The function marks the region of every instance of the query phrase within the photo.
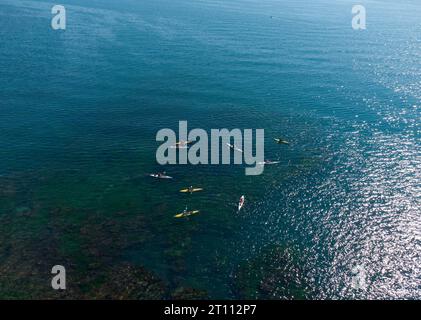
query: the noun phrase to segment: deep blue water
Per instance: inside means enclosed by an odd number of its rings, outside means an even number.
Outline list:
[[[351,28],[352,1],[201,0],[105,1],[66,1],[67,27],[66,31],[53,31],[50,26],[52,1],[1,0],[0,8],[0,176],[17,177],[27,188],[14,201],[14,206],[66,206],[109,213],[129,208],[153,219],[146,243],[123,251],[121,259],[143,265],[169,281],[204,288],[214,298],[234,297],[228,285],[236,265],[254,256],[267,244],[286,243],[299,253],[306,279],[318,298],[421,298],[420,124],[421,108],[421,3],[417,1],[361,1],[367,8],[367,30],[357,32]],[[188,120],[190,128],[265,128],[267,158],[280,159],[281,165],[267,168],[261,177],[244,177],[243,168],[173,166],[166,170],[178,179],[168,185],[140,178],[133,184],[127,178],[163,169],[155,163],[155,135],[160,128],[176,128],[179,120]],[[181,244],[185,236],[189,239],[189,249],[182,253],[186,271],[175,275],[169,268],[172,258],[165,255],[165,250]],[[186,203],[205,212],[186,222],[174,222],[172,215],[184,208]],[[176,190],[191,184],[202,184],[208,191],[195,198],[182,198]],[[242,215],[233,216],[233,208],[240,194],[247,194],[247,205]],[[274,136],[282,136],[291,141],[291,146],[283,148],[271,142]],[[357,274],[364,284],[359,290],[352,287],[356,268],[363,271]],[[11,214],[10,207],[5,205],[3,214]]]

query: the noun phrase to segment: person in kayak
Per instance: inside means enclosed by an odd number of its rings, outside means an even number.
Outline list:
[[[275,138],[274,140],[279,144],[289,144],[289,142],[285,140],[284,140],[281,138]]]
[[[245,196],[244,195],[242,196],[241,197],[238,204],[238,212],[241,210],[244,205],[245,200]]]
[[[160,173],[158,173],[158,177],[161,178],[163,178],[166,174],[165,170],[164,172]]]
[[[188,146],[188,145],[192,143],[192,141],[189,141],[181,140],[175,144],[175,146],[180,147]]]
[[[194,191],[194,190],[193,186],[190,186],[188,189],[188,191],[191,195]]]

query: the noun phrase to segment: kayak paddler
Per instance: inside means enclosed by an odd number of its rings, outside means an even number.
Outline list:
[[[275,141],[279,144],[289,144],[289,142],[281,138],[274,138]]]

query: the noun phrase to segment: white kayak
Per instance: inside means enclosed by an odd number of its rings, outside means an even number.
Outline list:
[[[266,161],[262,162],[259,162],[256,164],[261,165],[271,165],[278,164],[281,162],[279,161]]]
[[[232,145],[228,143],[226,143],[227,146],[236,151],[243,153],[243,150],[242,150],[234,145]]]
[[[148,175],[154,178],[163,179],[173,179],[173,177],[165,175],[155,174],[152,174]]]
[[[184,140],[181,141],[176,143],[175,145],[171,146],[170,147],[170,148],[181,149],[187,149],[189,148],[189,144],[190,144],[194,141],[182,141]]]
[[[245,200],[245,196],[244,195],[242,196],[241,197],[238,204],[238,211],[240,211],[244,205]]]

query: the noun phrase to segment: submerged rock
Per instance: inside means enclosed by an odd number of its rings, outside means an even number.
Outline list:
[[[299,263],[298,259],[291,250],[279,245],[272,245],[263,249],[261,253],[240,265],[234,275],[233,289],[234,293],[240,299],[306,299],[309,295],[305,284],[303,271]]]
[[[16,210],[16,214],[19,216],[27,216],[31,215],[31,211],[32,211],[29,207],[23,206],[19,207],[17,207]]]
[[[0,196],[3,197],[11,197],[15,196],[17,192],[17,188],[14,182],[10,181],[11,180],[5,179],[0,177]]]
[[[87,298],[102,299],[124,300],[128,299],[145,300],[145,299],[152,300],[164,299],[166,295],[166,288],[163,282],[142,267],[137,267],[127,264],[110,269],[104,278],[104,283],[100,284],[98,288],[93,289],[87,294]]]
[[[178,300],[197,300],[208,299],[208,296],[206,292],[201,290],[191,288],[179,287],[172,292],[171,297],[171,299]]]

